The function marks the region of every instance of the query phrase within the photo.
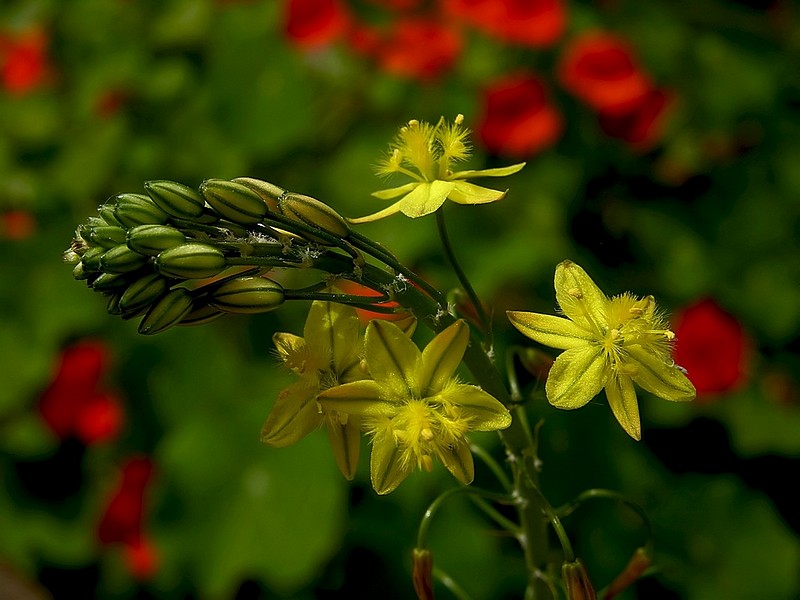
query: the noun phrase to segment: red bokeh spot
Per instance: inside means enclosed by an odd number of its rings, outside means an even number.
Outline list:
[[[625,141],[635,149],[641,151],[651,148],[661,137],[665,120],[674,99],[674,95],[667,91],[659,89],[652,89],[640,98],[634,105],[624,112],[607,114],[602,112],[599,116],[599,123],[602,130],[611,137]]]
[[[16,35],[0,34],[0,87],[13,95],[25,95],[40,86],[47,78],[51,70],[47,50],[48,40],[46,34],[42,30],[35,29]]]
[[[476,130],[481,144],[492,153],[517,158],[526,158],[554,144],[559,138],[563,129],[563,119],[557,109],[552,105],[544,85],[536,75],[529,73],[521,73],[507,76],[490,84],[483,92],[482,109]]]
[[[444,6],[447,14],[468,24],[483,32],[509,43],[535,47],[547,47],[552,45],[562,36],[566,22],[566,10],[564,0],[446,0]]]
[[[558,76],[561,83],[565,88],[597,111],[607,114],[625,113],[638,103],[651,89],[649,77],[640,70],[627,43],[611,34],[603,32],[592,32],[581,36],[572,42],[564,51],[558,69]]]
[[[391,28],[381,39],[374,51],[378,65],[385,71],[398,76],[426,80],[436,79],[453,66],[461,51],[463,44],[461,36],[457,30],[436,20],[422,19],[402,19],[393,23]]]
[[[289,0],[286,5],[285,24],[285,32],[289,39],[298,46],[304,49],[314,49],[330,44],[344,35],[349,26],[351,18],[346,6],[341,0]]]
[[[36,230],[36,221],[33,215],[29,211],[18,209],[0,212],[0,240],[7,240],[18,241],[30,238]]]
[[[736,319],[725,311],[712,299],[704,299],[687,307],[676,316],[675,323],[676,343],[674,356],[676,363],[687,370],[689,378],[695,386],[699,399],[711,395],[718,394],[735,389],[742,385],[748,373],[751,344],[742,327]]]

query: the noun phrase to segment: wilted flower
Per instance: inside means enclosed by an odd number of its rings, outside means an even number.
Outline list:
[[[695,398],[695,389],[682,370],[671,358],[672,342],[676,336],[667,327],[666,319],[657,311],[653,297],[638,298],[628,293],[610,298],[606,297],[582,268],[568,260],[557,265],[555,276],[556,298],[566,318],[535,313],[508,311],[510,322],[527,337],[547,346],[565,350],[555,361],[550,371],[545,388],[548,401],[558,408],[575,409],[585,405],[604,388],[613,413],[625,431],[637,441],[641,438],[640,420],[634,383],[659,397],[673,401],[687,401]]]
[[[364,428],[372,438],[371,480],[376,493],[386,494],[394,490],[415,467],[429,471],[433,468],[433,458],[437,457],[455,478],[468,485],[474,477],[474,466],[466,436],[468,431],[486,431],[502,429],[510,425],[511,417],[507,409],[496,399],[476,386],[459,383],[454,374],[469,343],[469,329],[464,321],[458,321],[438,334],[421,352],[402,330],[390,322],[375,320],[368,326],[365,338],[365,356],[372,380],[358,381],[330,388],[318,397],[325,410],[333,410],[362,418]]]
[[[506,192],[475,185],[464,180],[476,177],[502,177],[518,172],[525,164],[520,163],[506,167],[480,170],[451,171],[454,164],[466,160],[470,155],[469,130],[463,127],[463,115],[458,115],[453,123],[447,123],[443,118],[435,125],[415,120],[409,121],[408,125],[401,128],[386,157],[379,164],[378,173],[382,175],[403,174],[415,180],[404,185],[374,192],[373,196],[383,200],[402,198],[389,207],[371,215],[349,220],[353,223],[362,223],[376,220],[400,212],[407,216],[414,218],[434,213],[448,199],[460,204],[480,204],[496,201],[505,197]]]

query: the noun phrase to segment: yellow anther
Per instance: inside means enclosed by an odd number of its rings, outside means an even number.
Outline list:
[[[428,472],[431,472],[433,467],[433,461],[430,455],[425,454],[420,457],[420,468],[421,468]]]
[[[463,123],[464,119],[464,115],[459,113],[460,114],[457,114],[454,120],[454,122],[456,125],[460,125]]]
[[[644,313],[644,309],[640,307],[633,307],[629,308],[629,313],[634,316],[640,316]]]
[[[615,329],[611,329],[610,334],[611,339],[615,341],[615,340],[619,339],[620,335],[620,331],[618,329],[614,328]]]
[[[663,332],[668,341],[669,340],[674,340],[676,336],[675,333],[670,330],[666,330]]]
[[[421,430],[420,434],[422,438],[426,441],[430,442],[434,439],[434,435],[433,431],[429,428],[426,427]]]
[[[419,126],[419,121],[415,119],[412,119],[408,121],[408,127],[410,128],[414,128]]]

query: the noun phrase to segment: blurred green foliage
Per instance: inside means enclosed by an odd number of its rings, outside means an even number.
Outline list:
[[[543,485],[555,505],[592,486],[619,489],[649,510],[656,532],[656,573],[625,596],[786,600],[800,595],[798,492],[787,489],[800,464],[800,345],[800,71],[800,10],[795,3],[718,0],[570,2],[565,40],[588,28],[605,28],[628,39],[653,77],[679,98],[660,142],[645,154],[605,135],[589,110],[557,86],[554,67],[564,42],[543,51],[512,46],[470,30],[453,69],[433,81],[421,82],[388,74],[340,42],[311,52],[299,49],[283,34],[285,1],[9,0],[0,7],[0,52],[18,32],[41,31],[46,39],[41,80],[25,93],[0,88],[0,480],[0,561],[59,597],[336,598],[408,598],[415,529],[429,501],[453,484],[441,472],[414,476],[392,496],[377,498],[369,487],[366,462],[352,485],[341,479],[321,433],[292,448],[277,450],[258,444],[258,430],[286,376],[276,368],[270,340],[273,331],[301,332],[304,306],[290,306],[265,316],[227,318],[196,329],[175,329],[154,339],[140,338],[132,325],[105,314],[104,300],[76,283],[60,260],[76,225],[117,191],[141,191],[144,180],[173,179],[196,187],[204,178],[258,177],[322,199],[346,216],[360,216],[382,206],[368,194],[381,186],[371,170],[397,126],[412,117],[432,120],[462,112],[472,124],[480,113],[480,92],[491,79],[520,68],[534,69],[548,81],[567,125],[561,139],[510,180],[511,193],[503,202],[480,207],[447,206],[453,242],[479,293],[495,306],[500,349],[522,340],[499,319],[505,309],[552,312],[552,267],[567,256],[585,266],[604,290],[654,294],[671,310],[711,296],[741,323],[751,343],[748,377],[739,388],[684,407],[643,399],[644,443],[636,445],[618,429],[601,401],[575,413],[558,412],[536,396],[532,411],[546,420],[542,433]],[[77,449],[50,433],[37,412],[37,401],[54,376],[63,346],[86,337],[105,340],[114,357],[104,381],[124,398],[125,425],[117,440]],[[431,544],[436,561],[477,599],[516,598],[524,584],[524,568],[515,547],[467,502],[458,500],[434,523]],[[134,580],[120,548],[100,545],[95,532],[125,456],[151,455],[156,471],[146,499],[146,528],[155,544],[158,569],[145,581]],[[643,539],[638,522],[624,511],[598,504],[566,523],[592,576],[601,586],[614,578]],[[457,284],[440,259],[433,222],[394,217],[361,228],[443,288]],[[400,16],[367,0],[349,3],[364,18],[387,22]],[[33,219],[32,232],[16,235],[9,214]],[[477,144],[473,167],[501,164]]]

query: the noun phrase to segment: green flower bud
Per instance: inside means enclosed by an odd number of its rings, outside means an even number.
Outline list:
[[[182,219],[192,220],[201,216],[204,211],[205,201],[199,193],[185,185],[176,182],[165,180],[147,181],[144,186],[149,196],[158,207],[170,215]]]
[[[138,329],[139,333],[146,335],[152,335],[164,331],[177,323],[190,313],[193,307],[193,301],[191,293],[183,288],[176,288],[163,296],[154,304],[150,308],[142,320]]]
[[[227,312],[245,314],[253,314],[271,311],[283,304],[284,300],[283,288],[277,282],[261,277],[243,277],[226,281],[212,292],[209,304],[217,309]]]
[[[267,213],[267,204],[258,194],[242,184],[219,179],[211,179],[203,182],[200,187],[200,191],[210,206],[223,217],[233,222],[245,225],[259,223]]]
[[[178,324],[181,326],[191,326],[205,324],[215,320],[222,316],[225,314],[213,306],[205,304],[196,307],[183,318]]]
[[[86,271],[83,262],[79,262],[74,266],[72,274],[74,279],[79,280],[83,280],[89,277],[90,273]]]
[[[279,212],[278,202],[281,197],[286,191],[278,186],[262,180],[248,177],[240,177],[232,180],[233,182],[242,184],[257,193],[264,201],[267,205],[270,211]]]
[[[155,262],[156,269],[165,275],[185,279],[200,279],[215,276],[227,267],[225,257],[221,250],[212,245],[192,242],[184,244],[165,250],[158,255]]]
[[[121,224],[114,214],[115,204],[107,204],[102,206],[98,209],[100,218],[108,225],[113,226],[120,226]]]
[[[81,231],[82,237],[95,245],[101,246],[104,248],[112,248],[126,242],[126,231],[122,228],[118,226],[103,225],[103,226],[88,227]]]
[[[144,255],[156,255],[165,250],[183,244],[186,240],[185,235],[178,230],[167,225],[149,224],[134,227],[127,232],[127,243],[128,247],[137,252]]]
[[[138,269],[148,262],[148,257],[140,254],[123,245],[120,245],[106,251],[100,259],[100,269],[107,273],[126,273]]]
[[[92,288],[97,291],[101,292],[121,290],[125,288],[130,283],[130,279],[125,274],[113,273],[102,273],[92,282]]]
[[[300,223],[320,228],[337,237],[344,239],[349,235],[349,227],[345,219],[330,207],[317,199],[305,195],[288,192],[280,199],[279,204],[282,213],[288,218]],[[327,242],[315,236],[303,233],[302,236],[318,243],[326,244]]]
[[[83,266],[83,270],[87,273],[91,273],[99,271],[101,266],[100,264],[100,260],[106,250],[100,247],[93,247],[85,251],[81,259],[81,263]]]
[[[143,224],[162,224],[166,222],[169,217],[169,215],[154,204],[152,200],[147,196],[139,194],[122,194],[116,197],[117,203],[114,209],[114,215],[121,225],[128,228]]]
[[[119,303],[121,310],[125,312],[134,311],[153,303],[167,291],[169,286],[167,279],[157,273],[152,273],[138,279],[129,285],[122,294]]]
[[[120,294],[114,294],[109,297],[109,300],[107,306],[107,312],[112,315],[120,315],[123,313],[119,307]]]

